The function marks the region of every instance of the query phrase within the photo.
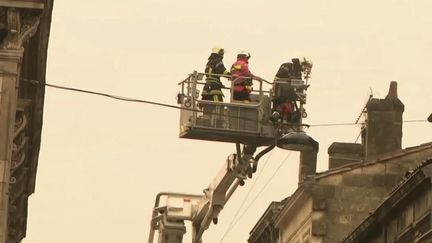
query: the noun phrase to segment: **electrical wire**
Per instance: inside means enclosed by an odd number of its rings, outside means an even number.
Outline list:
[[[325,123],[321,124],[312,124],[308,126],[313,127],[318,127],[335,126],[339,126],[356,125],[362,125],[359,123]],[[403,123],[407,123],[422,122],[427,122],[427,120],[425,119],[419,119],[415,120],[404,120]]]
[[[406,120],[402,122],[404,123],[408,123],[421,122],[427,122],[427,120]],[[363,127],[355,140],[354,144],[355,142],[356,144],[359,139],[362,133],[363,129]]]
[[[240,212],[250,195],[261,175],[267,165],[270,158],[273,152],[273,149],[268,156],[262,168],[258,174],[256,178],[253,182],[250,188],[238,209],[236,213],[229,224],[228,228],[231,228],[233,225],[236,218]],[[224,235],[225,237],[225,234]],[[223,240],[223,237],[222,238]]]
[[[355,143],[357,143],[357,142],[360,137],[362,133],[362,131],[360,131],[360,132],[355,140],[354,144]]]
[[[226,236],[237,224],[243,217],[245,214],[266,188],[288,159],[290,157],[291,153],[291,151],[289,151],[289,152],[285,158],[279,165],[272,175],[267,181],[258,193],[252,200],[243,212],[231,226],[230,224],[230,226],[223,235],[219,243],[222,243]]]
[[[402,122],[406,123],[421,122],[427,122],[427,120],[425,119],[421,120],[423,119],[418,119],[420,120],[406,120]]]
[[[313,127],[319,127],[334,126],[340,126],[355,125],[359,125],[356,123],[325,123],[321,124],[312,124],[308,126]]]
[[[178,107],[178,106],[166,104],[158,102],[149,101],[140,99],[124,97],[115,95],[112,95],[104,93],[86,90],[61,86],[45,83],[46,86],[50,87],[72,91],[85,93],[102,96],[106,97],[123,101],[134,102],[143,103],[161,106],[170,108],[181,109],[192,110],[193,112],[193,109]]]
[[[165,107],[170,108],[195,112],[203,112],[202,110],[184,107],[157,102],[140,99],[126,97],[115,95],[99,92],[82,89],[75,88],[57,85],[46,83],[42,83],[36,80],[21,79],[30,82],[36,84],[44,85],[48,87],[65,90],[88,94],[101,96],[122,101],[131,102],[142,103]],[[255,122],[260,123],[261,121],[245,117],[241,117],[224,114],[213,112],[208,112],[209,115],[217,115],[223,117],[234,118],[242,120]]]
[[[122,101],[140,103],[142,103],[159,106],[170,108],[195,112],[202,112],[202,110],[190,108],[167,104],[159,102],[151,101],[140,99],[121,96],[105,93],[76,88],[46,83],[35,80],[26,79],[21,77],[21,80],[29,82],[34,84],[43,85],[48,87],[70,91],[89,94],[94,95],[101,96]],[[324,123],[322,124],[312,124],[307,126],[312,127],[320,127],[341,126],[345,126],[358,125],[358,123]],[[233,118],[261,123],[261,121],[244,117],[233,116],[225,114],[222,114],[214,112],[208,112],[212,115],[217,115],[223,117]],[[418,119],[416,120],[407,120],[403,121],[404,123],[421,122],[427,122],[427,119]]]

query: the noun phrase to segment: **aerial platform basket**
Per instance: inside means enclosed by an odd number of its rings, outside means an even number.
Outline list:
[[[184,138],[236,143],[243,143],[261,145],[266,145],[274,143],[276,134],[275,127],[269,120],[271,112],[271,100],[267,92],[262,90],[262,81],[259,85],[259,90],[255,91],[251,94],[251,101],[246,102],[228,100],[232,102],[216,102],[204,100],[200,100],[199,93],[205,83],[203,80],[204,74],[195,72],[186,79],[178,84],[181,85],[181,92],[178,96],[178,102],[181,106],[180,129],[179,137]]]

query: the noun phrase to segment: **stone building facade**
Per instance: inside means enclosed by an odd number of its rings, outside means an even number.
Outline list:
[[[27,222],[28,198],[34,192],[41,136],[47,51],[53,2],[52,0],[0,0],[0,147],[0,243],[19,243],[26,235]]]
[[[249,243],[259,242],[256,230],[267,225],[274,225],[273,231],[278,234],[277,243],[336,243],[342,240],[373,211],[377,208],[401,180],[406,172],[414,169],[432,157],[432,143],[424,144],[414,147],[401,149],[402,131],[402,117],[404,106],[397,96],[397,84],[393,81],[390,86],[389,93],[385,99],[371,99],[367,105],[367,109],[365,127],[362,133],[362,144],[342,143],[334,143],[329,149],[329,170],[319,173],[312,171],[299,182],[299,186],[293,194],[281,204],[280,210],[271,223],[262,224],[260,220],[250,234]],[[301,161],[301,163],[308,163],[308,161]],[[305,166],[300,165],[300,170]]]
[[[274,226],[274,221],[275,217],[279,214],[282,207],[285,201],[284,200],[280,202],[275,201],[271,203],[262,216],[251,232],[252,232],[249,238],[249,242],[262,243],[277,243],[279,238],[279,232],[275,225]]]
[[[409,243],[413,242],[420,243],[425,243],[432,242],[432,225],[431,223],[432,195],[431,191],[432,157],[418,166],[415,170],[407,172],[405,176],[392,191],[388,198],[376,208],[374,212],[371,214],[348,235],[341,243],[359,243],[363,242],[378,243],[386,243],[390,242],[401,243]]]

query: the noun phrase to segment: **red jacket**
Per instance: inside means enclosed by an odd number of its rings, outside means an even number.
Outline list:
[[[231,67],[231,73],[234,84],[234,92],[240,92],[244,90],[245,89],[249,89],[252,85],[252,79],[253,75],[249,69],[248,64],[248,59],[246,58],[241,57],[237,59],[237,60]],[[249,78],[246,77],[251,77]]]

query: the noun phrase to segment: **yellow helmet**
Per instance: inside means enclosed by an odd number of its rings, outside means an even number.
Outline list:
[[[212,52],[211,53],[222,55],[224,55],[224,49],[223,48],[219,48],[215,47],[216,48],[212,48]]]

